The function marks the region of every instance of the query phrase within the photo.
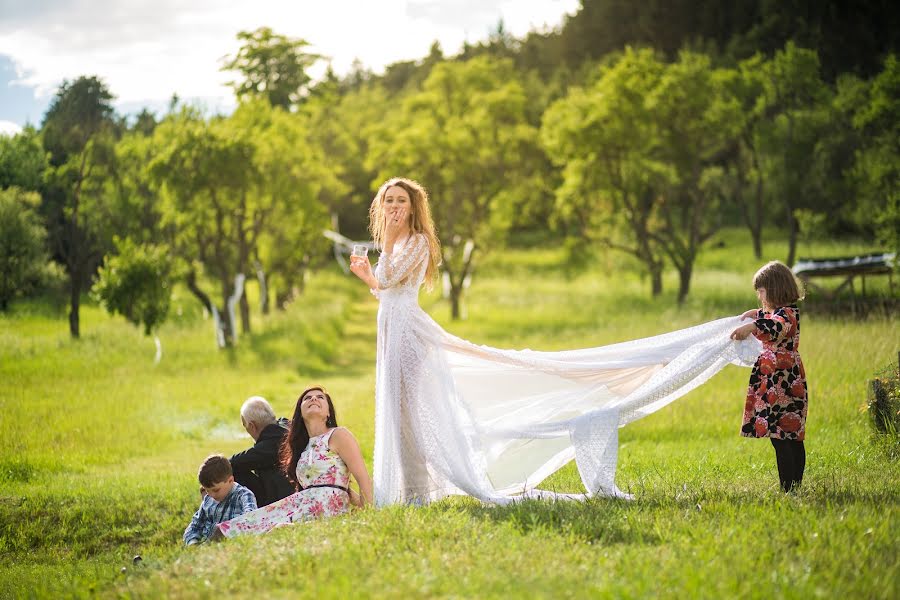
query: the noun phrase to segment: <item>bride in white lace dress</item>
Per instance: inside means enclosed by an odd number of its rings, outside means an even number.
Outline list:
[[[750,366],[758,353],[758,342],[752,337],[740,342],[729,339],[729,334],[739,323],[740,317],[727,318],[659,336],[596,348],[561,352],[512,351],[476,345],[445,332],[418,304],[419,287],[435,277],[441,259],[426,190],[414,181],[397,177],[382,184],[370,207],[370,228],[382,254],[374,271],[365,257],[352,257],[351,269],[379,298],[377,339],[374,492],[376,505],[429,502],[451,494],[467,494],[488,502],[503,503],[523,497],[584,497],[536,490],[537,484],[574,458],[588,495],[627,496],[614,483],[618,446],[617,429],[668,404],[697,386],[730,363]]]

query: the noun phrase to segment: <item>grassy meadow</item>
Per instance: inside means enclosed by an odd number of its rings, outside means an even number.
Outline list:
[[[620,431],[618,486],[637,495],[632,502],[598,498],[583,504],[530,502],[493,508],[461,497],[420,508],[375,509],[215,545],[182,549],[180,536],[199,500],[195,470],[206,454],[242,450],[253,441],[241,428],[238,409],[247,395],[265,395],[280,415],[290,415],[297,394],[307,382],[324,382],[335,400],[339,422],[354,431],[371,465],[376,301],[357,281],[333,269],[314,274],[304,295],[285,312],[254,316],[254,333],[231,351],[215,351],[212,328],[189,293],[179,289],[169,321],[161,330],[163,361],[153,365],[154,343],[124,321],[88,304],[82,311],[82,340],[69,340],[64,310],[44,301],[18,302],[0,324],[0,597],[214,597],[504,597],[838,597],[895,598],[900,596],[900,473],[897,448],[873,437],[864,410],[867,378],[898,357],[900,316],[880,312],[863,319],[804,313],[801,348],[811,387],[804,488],[787,497],[779,491],[773,450],[767,441],[743,439],[738,434],[748,370],[730,366],[692,394]],[[434,293],[422,296],[423,307],[453,333],[481,344],[550,350],[601,345],[668,331],[753,308],[755,297],[749,281],[758,265],[744,231],[728,230],[698,261],[689,302],[677,307],[675,273],[668,274],[664,296],[653,301],[635,265],[620,254],[599,255],[584,272],[568,273],[559,248],[524,242],[483,257],[466,300],[466,321],[451,322],[448,303]],[[840,255],[875,250],[862,242],[815,242],[801,247],[801,255]],[[573,464],[548,479],[542,487],[566,491],[583,490]],[[784,257],[785,243],[767,239],[766,256]],[[871,278],[866,290],[883,292],[888,280]]]

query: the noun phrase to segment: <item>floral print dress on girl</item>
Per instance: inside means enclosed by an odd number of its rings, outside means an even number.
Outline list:
[[[303,489],[279,501],[219,524],[218,529],[226,538],[248,533],[264,533],[277,526],[324,517],[336,516],[348,512],[350,507],[349,494],[349,471],[345,462],[329,446],[330,437],[337,428],[332,428],[324,434],[312,437],[299,459],[296,472],[297,480]]]
[[[808,401],[805,370],[798,351],[800,327],[798,306],[791,304],[769,313],[759,309],[755,323],[757,331],[753,333],[763,344],[763,349],[752,369],[748,388],[741,432],[742,436],[760,438],[765,437],[800,441],[804,440]]]

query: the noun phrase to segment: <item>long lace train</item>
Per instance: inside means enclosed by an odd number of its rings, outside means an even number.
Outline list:
[[[558,352],[504,350],[472,344],[446,332],[418,306],[417,295],[424,275],[427,246],[422,236],[415,236],[393,255],[383,254],[375,273],[380,283],[376,385],[376,428],[374,475],[376,505],[430,501],[452,494],[467,494],[488,502],[505,503],[519,498],[548,495],[535,488],[544,479],[573,459],[589,495],[627,496],[614,483],[618,450],[618,428],[658,410],[705,382],[729,363],[751,366],[761,348],[752,336],[741,342],[731,341],[729,333],[740,324],[740,317],[726,318],[658,336],[595,348]]]

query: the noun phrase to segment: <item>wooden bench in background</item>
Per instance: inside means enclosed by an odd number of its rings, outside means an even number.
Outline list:
[[[867,275],[888,275],[890,295],[894,296],[894,287],[893,274],[896,257],[896,253],[878,253],[851,257],[831,258],[799,258],[791,270],[802,280],[807,289],[822,295],[826,299],[833,299],[844,289],[848,287],[855,296],[853,282],[856,277],[860,277],[862,284],[862,295],[865,296],[865,279]],[[811,278],[825,278],[827,277],[845,277],[844,281],[836,289],[830,290],[812,282]]]

